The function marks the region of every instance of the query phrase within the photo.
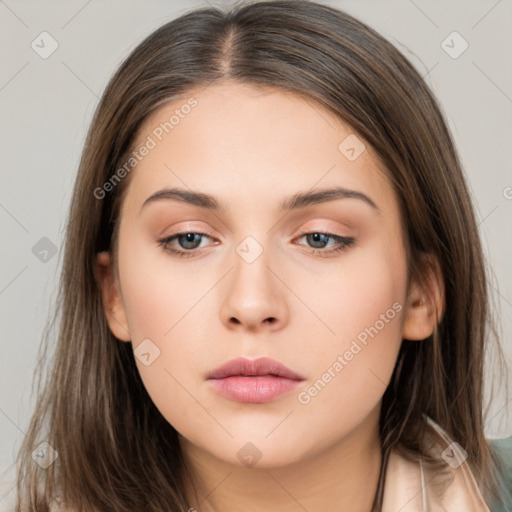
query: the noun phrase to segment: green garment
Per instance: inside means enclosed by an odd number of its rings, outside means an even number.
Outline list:
[[[491,512],[512,512],[512,436],[501,439],[489,439],[490,446],[503,462],[503,467],[500,473],[501,484],[500,493],[500,498],[494,501],[490,506]]]

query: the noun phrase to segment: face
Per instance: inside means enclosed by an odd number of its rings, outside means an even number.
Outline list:
[[[122,207],[119,236],[119,284],[108,316],[111,329],[119,340],[132,342],[140,375],[156,407],[181,436],[182,441],[230,464],[241,465],[251,457],[266,467],[282,466],[313,455],[352,435],[369,422],[376,427],[381,398],[390,379],[402,338],[424,337],[418,318],[409,321],[406,257],[397,198],[372,148],[328,111],[313,102],[276,89],[224,83],[193,91],[163,106],[148,118],[139,132],[137,148],[149,148],[133,170]],[[264,375],[209,379],[210,372],[238,357],[252,360],[264,357],[274,359],[295,373],[295,379],[274,376],[276,368],[247,367]]]

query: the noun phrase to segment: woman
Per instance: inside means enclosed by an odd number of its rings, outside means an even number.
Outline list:
[[[454,146],[434,96],[409,62],[375,31],[342,11],[310,2],[269,1],[244,4],[227,12],[212,8],[195,10],[157,29],[130,54],[107,86],[89,130],[71,204],[59,307],[63,316],[53,368],[20,455],[19,510],[182,510],[359,510],[364,511],[489,510],[505,498],[505,473],[484,435],[483,392],[484,338],[492,325],[488,311],[485,268],[473,209]],[[34,465],[30,454],[43,439],[42,458],[53,461],[44,468]]]

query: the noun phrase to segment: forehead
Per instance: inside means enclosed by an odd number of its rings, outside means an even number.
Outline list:
[[[147,197],[159,188],[177,186],[199,190],[236,203],[246,204],[275,197],[276,201],[293,191],[317,187],[340,186],[360,190],[377,197],[380,202],[393,201],[393,192],[383,167],[373,149],[345,123],[329,110],[311,99],[281,89],[228,82],[192,89],[160,107],[145,120],[137,135],[135,151],[145,145],[151,148],[132,171],[130,199],[141,205]]]

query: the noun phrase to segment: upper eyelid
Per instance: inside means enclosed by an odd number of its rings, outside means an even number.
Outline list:
[[[187,234],[190,233],[198,234],[212,238],[218,238],[206,231],[199,229],[184,229],[170,234],[166,236],[162,236],[159,238],[165,239]],[[302,230],[295,236],[301,236],[305,234],[321,233],[334,236],[345,237],[349,238],[349,235],[344,235],[338,234],[332,230],[320,228],[316,229],[308,229]]]

